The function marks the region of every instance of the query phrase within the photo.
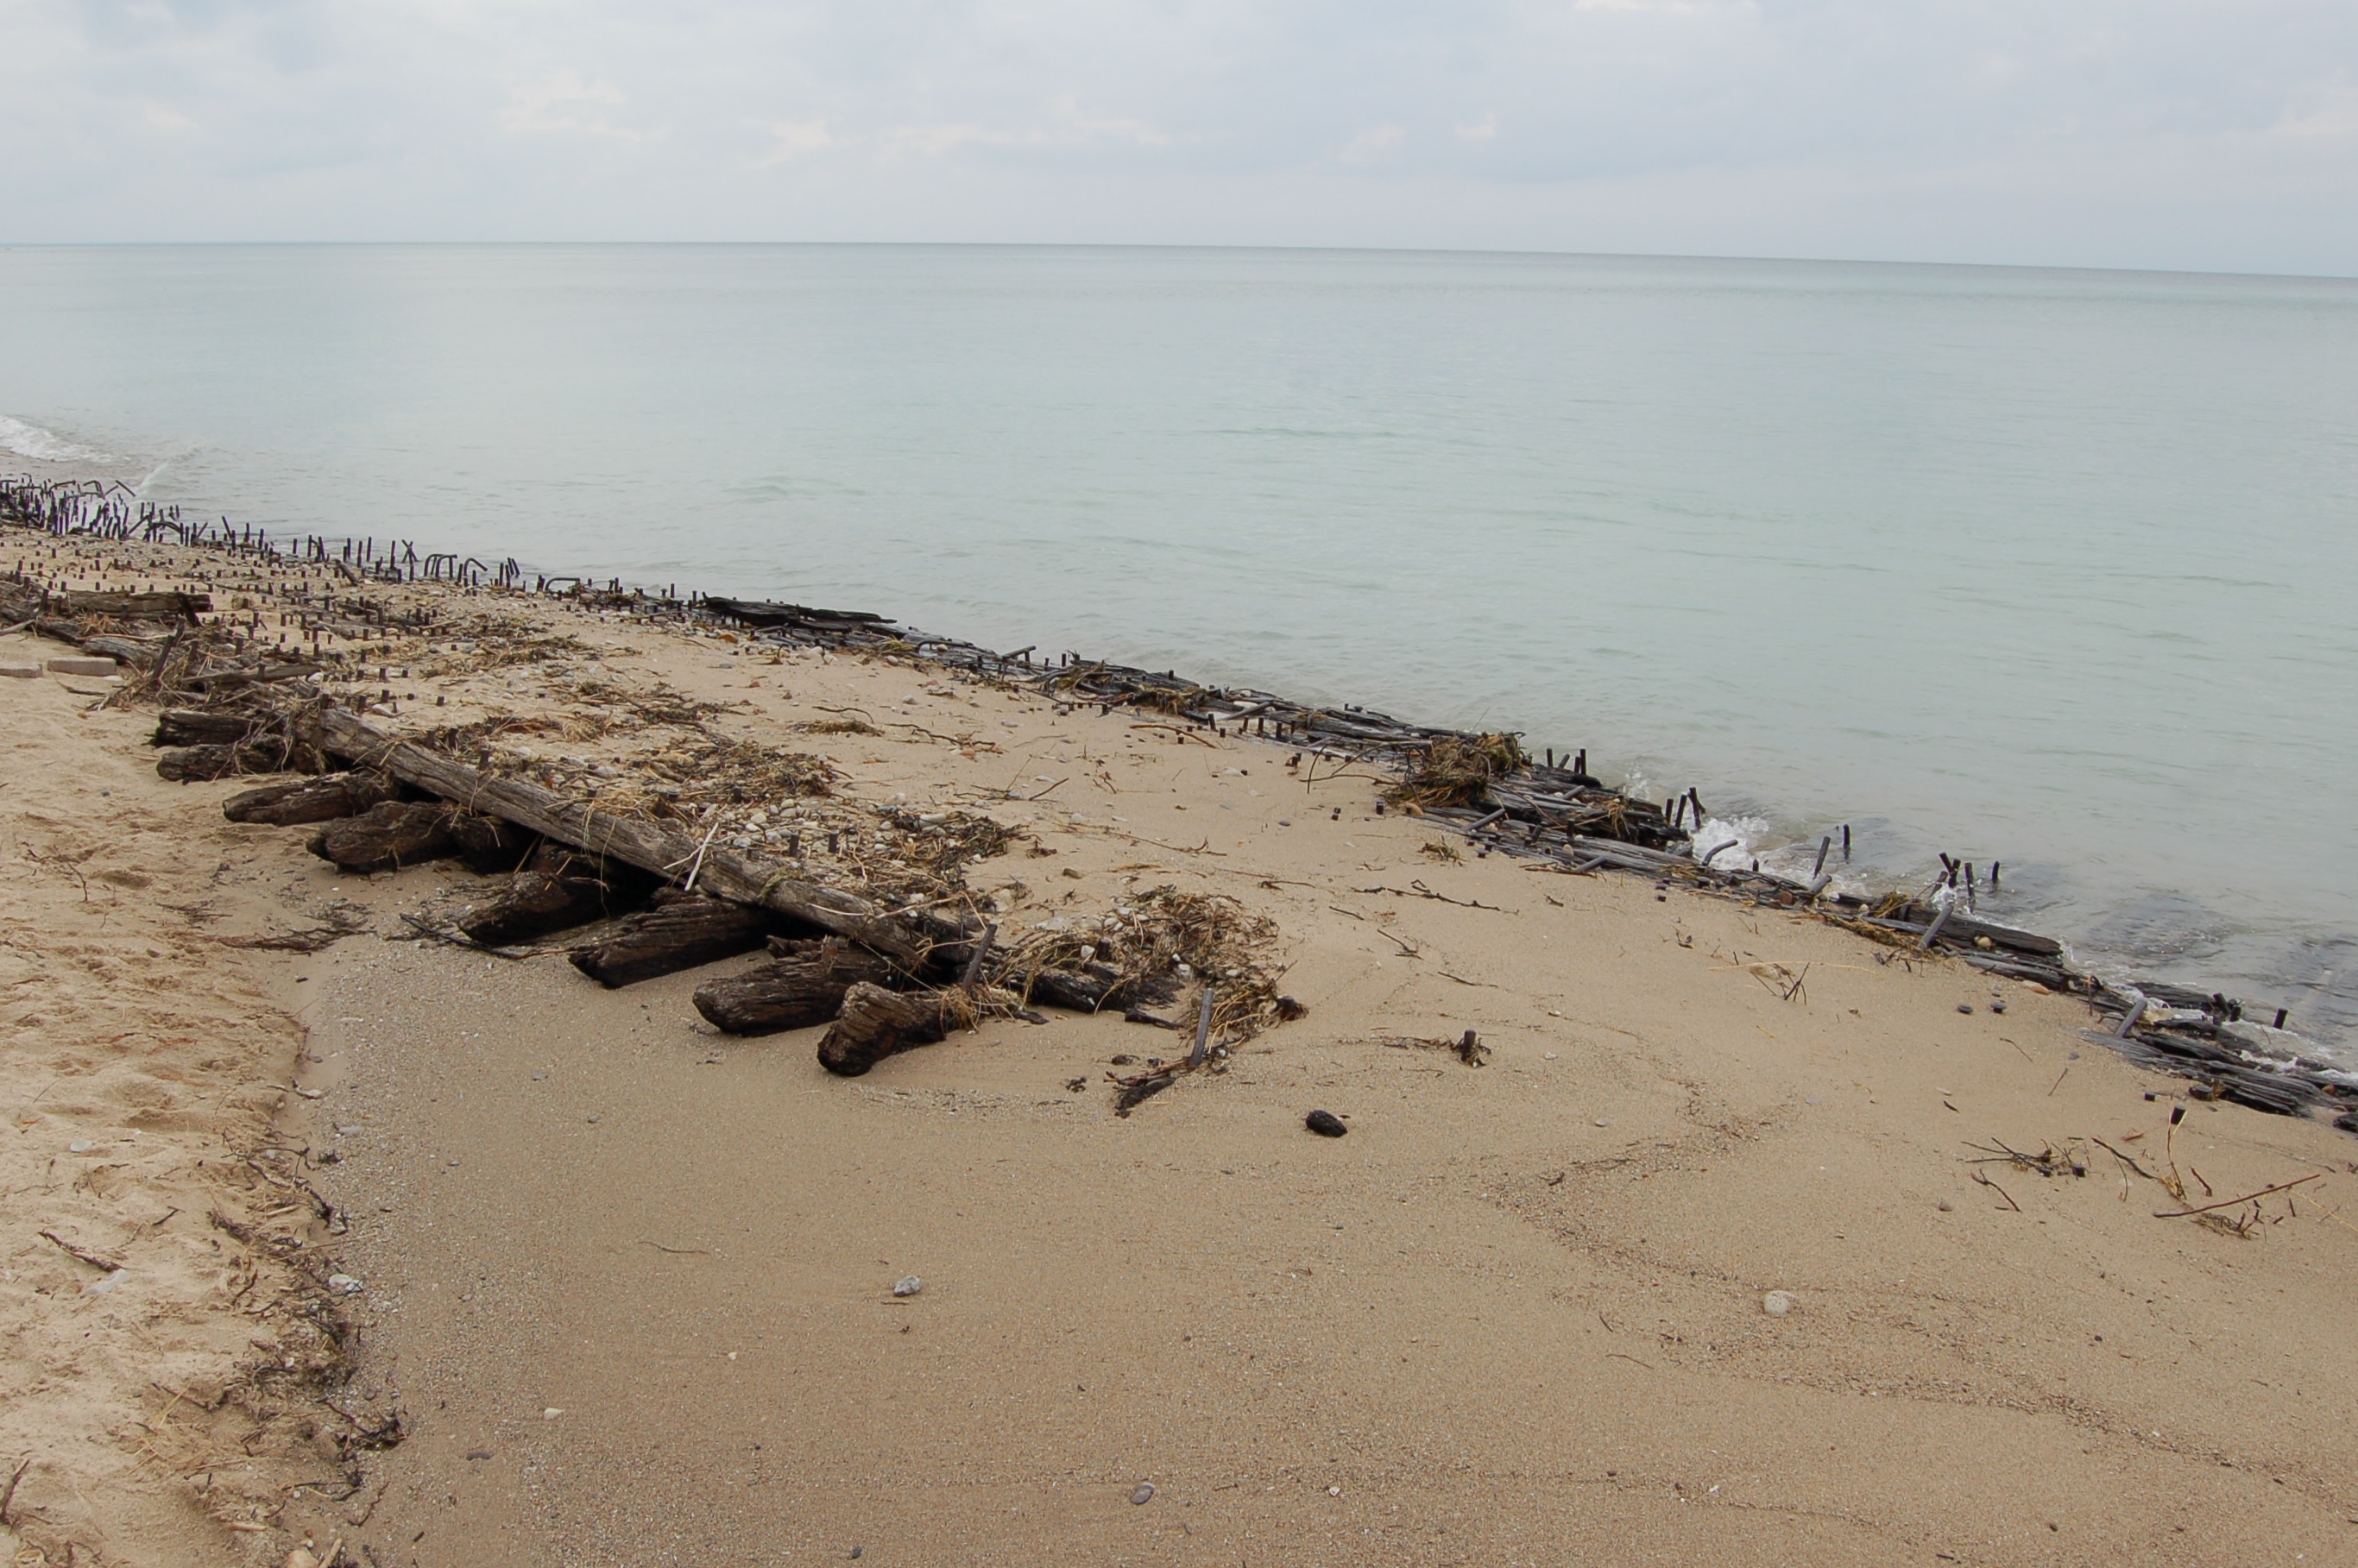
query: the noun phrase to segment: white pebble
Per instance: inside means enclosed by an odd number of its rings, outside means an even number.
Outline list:
[[[1767,1292],[1762,1299],[1762,1309],[1768,1316],[1780,1317],[1787,1315],[1793,1310],[1797,1298],[1790,1292],[1778,1290]]]
[[[919,1276],[910,1275],[898,1280],[892,1287],[892,1294],[896,1297],[910,1297],[920,1293],[923,1288],[923,1281]]]

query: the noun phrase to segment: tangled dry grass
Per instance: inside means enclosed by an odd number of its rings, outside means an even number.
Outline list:
[[[1424,746],[1401,782],[1386,789],[1384,798],[1392,804],[1423,808],[1476,806],[1486,800],[1492,782],[1525,765],[1528,760],[1514,733],[1498,732],[1473,737],[1442,737]]]

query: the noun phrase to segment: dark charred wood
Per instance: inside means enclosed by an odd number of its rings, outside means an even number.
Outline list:
[[[211,595],[171,590],[138,593],[67,590],[51,602],[60,603],[67,615],[81,617],[103,617],[119,620],[193,621],[199,613],[212,610]]]
[[[182,708],[166,710],[161,715],[149,744],[159,747],[174,747],[207,744],[234,744],[275,725],[275,719],[234,711]]]
[[[283,827],[319,824],[355,816],[398,796],[396,784],[387,774],[363,770],[308,780],[282,782],[243,792],[223,804],[224,816],[232,822]]]
[[[861,981],[849,988],[838,1014],[817,1045],[817,1061],[829,1072],[847,1076],[861,1076],[885,1057],[942,1040],[946,1033],[947,1007],[941,992],[900,993]]]
[[[635,871],[544,842],[525,867],[492,898],[471,909],[457,924],[469,937],[491,946],[526,941],[623,913],[644,901],[650,889],[648,878]]]
[[[814,1026],[836,1020],[850,987],[858,982],[890,988],[895,976],[890,964],[874,955],[832,937],[820,940],[771,941],[772,962],[742,973],[709,981],[696,991],[693,1005],[710,1023],[729,1033],[754,1036]]]
[[[455,809],[441,802],[410,803],[386,801],[354,817],[330,823],[313,838],[308,846],[311,852],[352,873],[369,873],[423,863],[456,853],[458,845],[450,828]]]
[[[166,644],[166,641],[136,639],[112,635],[98,635],[84,639],[80,645],[83,652],[91,654],[113,658],[132,668],[144,670],[151,666]]]
[[[541,839],[529,830],[497,816],[468,812],[455,819],[451,827],[458,855],[476,874],[488,876],[505,875],[522,871]]]
[[[207,782],[233,776],[291,772],[317,773],[323,760],[316,750],[279,736],[261,737],[232,744],[200,744],[166,751],[157,760],[157,776],[175,782]]]
[[[1175,983],[1167,979],[1149,979],[1128,976],[1103,964],[1087,964],[1077,969],[1043,969],[1030,979],[1024,991],[1030,1001],[1083,1013],[1165,1002],[1176,992]],[[1005,983],[1015,984],[1013,976]]]
[[[579,970],[610,988],[617,988],[760,949],[778,924],[776,917],[762,910],[696,895],[660,895],[656,907],[627,917],[612,933],[569,950],[568,958]]]

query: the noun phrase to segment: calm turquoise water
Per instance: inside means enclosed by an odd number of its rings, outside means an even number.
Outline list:
[[[2226,988],[2326,1035],[2358,1037],[2358,849],[2352,825],[2358,722],[2358,282],[1852,265],[1426,254],[841,247],[0,249],[0,442],[273,528],[402,536],[562,569],[868,608],[994,644],[1074,648],[1458,724],[1515,727],[1658,797],[1690,785],[1762,851],[1855,823],[1861,880],[1925,878],[1939,849],[2007,868],[1996,914],[2070,935],[2081,956]]]

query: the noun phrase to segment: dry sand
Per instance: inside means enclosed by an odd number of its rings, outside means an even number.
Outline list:
[[[416,939],[399,915],[481,897],[486,885],[449,863],[354,880],[306,855],[302,832],[224,825],[222,784],[161,784],[136,718],[92,714],[53,681],[0,682],[9,841],[0,897],[8,989],[7,1454],[35,1456],[11,1516],[53,1562],[281,1562],[301,1537],[373,1564],[874,1563],[2358,1563],[2358,1492],[2347,1473],[2358,1143],[2321,1123],[2201,1102],[2085,1039],[2082,1004],[1877,947],[1811,919],[1615,877],[1429,858],[1430,826],[1374,811],[1375,780],[1299,783],[1272,745],[1194,740],[892,664],[797,656],[519,604],[593,649],[412,687],[436,722],[576,704],[581,678],[733,704],[724,729],[829,753],[853,797],[982,808],[1033,838],[969,871],[1012,928],[1093,917],[1157,885],[1222,893],[1274,920],[1306,1016],[1118,1119],[1104,1078],[1111,1057],[1175,1054],[1182,1037],[1107,1018],[995,1022],[842,1081],[816,1066],[813,1031],[748,1042],[717,1034],[687,1005],[703,970],[609,993],[552,955],[511,960]],[[350,1225],[313,1227],[314,1258],[358,1278],[356,1371],[335,1400],[368,1424],[403,1411],[407,1441],[363,1454],[349,1498],[322,1446],[276,1411],[248,1485],[279,1487],[275,1534],[232,1536],[222,1472],[144,1456],[295,1311],[286,1270],[236,1303],[208,1206],[266,1213],[266,1131]],[[2242,1236],[2171,1217],[2155,1171],[2180,1106],[2173,1158],[2221,1197],[2317,1173]],[[358,933],[310,956],[224,946],[216,935],[329,926],[345,902]],[[2083,1177],[1968,1162],[1999,1144],[2082,1153]],[[103,1297],[41,1227],[132,1265]],[[1471,1030],[1494,1050],[1487,1066],[1383,1042]],[[888,735],[793,738],[789,725],[856,706]],[[1314,1107],[1348,1118],[1340,1141],[1303,1130]]]

